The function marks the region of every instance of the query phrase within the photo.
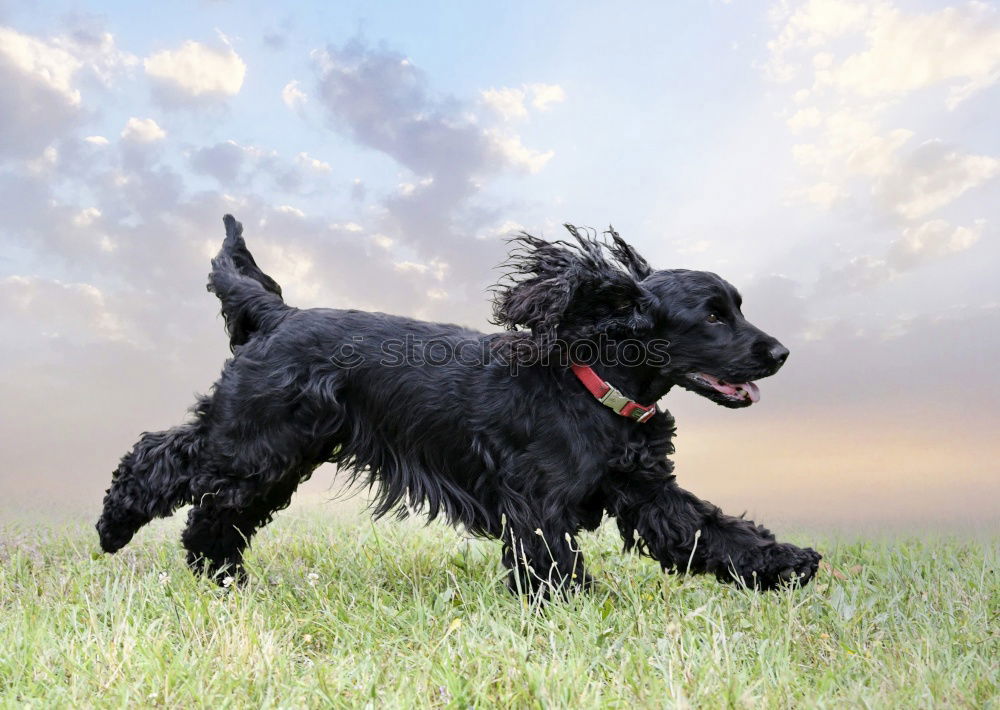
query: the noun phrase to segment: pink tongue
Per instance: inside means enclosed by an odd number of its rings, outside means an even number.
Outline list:
[[[734,396],[741,392],[745,392],[751,401],[755,403],[759,400],[760,396],[758,386],[752,382],[743,383],[734,385],[720,382],[716,377],[700,372],[700,376],[710,383],[719,392],[730,396]]]
[[[698,376],[706,381],[714,388],[723,394],[732,395],[736,394],[737,388],[731,385],[722,383],[716,378],[706,373],[698,373]]]

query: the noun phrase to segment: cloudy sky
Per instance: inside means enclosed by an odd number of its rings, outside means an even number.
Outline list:
[[[291,304],[375,309],[484,327],[504,235],[517,228],[557,237],[561,221],[601,227],[611,223],[656,266],[716,270],[744,291],[746,315],[789,345],[793,353],[780,376],[762,383],[762,402],[734,413],[680,391],[663,402],[679,417],[678,472],[683,484],[722,505],[770,519],[838,526],[996,525],[1000,512],[1000,130],[1000,11],[993,3],[907,0],[711,0],[621,5],[617,3],[296,3],[176,2],[152,15],[131,3],[0,0],[0,496],[5,505],[97,507],[117,460],[142,432],[181,422],[194,392],[207,390],[227,353],[216,300],[203,289],[210,256],[220,243],[222,213],[237,213],[260,264],[281,283]],[[314,487],[326,489],[334,474],[321,469]]]

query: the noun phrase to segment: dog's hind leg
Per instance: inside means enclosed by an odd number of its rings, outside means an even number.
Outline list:
[[[102,515],[96,525],[104,552],[114,553],[130,541],[137,530],[154,518],[167,516],[188,500],[189,483],[203,442],[203,433],[196,422],[165,431],[144,433],[130,452],[123,457],[113,476],[112,483],[104,498]]]
[[[724,514],[718,507],[700,499],[663,477],[652,477],[619,489],[608,509],[616,518],[627,549],[637,548],[660,562],[663,568],[684,572],[714,574],[721,581],[742,583],[751,588],[768,589],[790,582],[807,583],[815,574],[821,556],[810,548],[802,549],[790,544],[777,542],[769,530],[749,520]]]
[[[255,532],[271,521],[275,513],[287,506],[301,479],[300,475],[290,475],[277,483],[265,493],[255,492],[248,502],[241,501],[245,492],[238,486],[233,489],[220,491],[217,495],[206,495],[191,510],[181,539],[187,551],[187,562],[194,572],[205,571],[219,583],[228,575],[241,582],[245,577],[242,566],[243,554]]]

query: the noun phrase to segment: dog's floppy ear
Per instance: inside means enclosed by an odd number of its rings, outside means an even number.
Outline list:
[[[652,298],[639,282],[652,271],[647,262],[612,229],[608,233],[613,240],[610,244],[567,223],[566,228],[574,238],[573,242],[561,240],[551,242],[523,233],[511,240],[514,246],[505,265],[507,274],[495,291],[494,322],[513,331],[519,327],[530,330],[534,343],[545,351],[561,339],[568,342],[602,333],[617,336],[631,334],[651,324],[649,309]]]
[[[613,227],[609,226],[605,234],[611,237],[612,243],[608,248],[617,261],[622,264],[637,281],[642,281],[654,271],[645,259],[630,245],[624,241]]]

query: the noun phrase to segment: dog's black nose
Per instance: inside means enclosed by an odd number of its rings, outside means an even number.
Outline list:
[[[777,367],[783,365],[789,355],[789,351],[786,347],[779,343],[775,343],[767,352]]]

